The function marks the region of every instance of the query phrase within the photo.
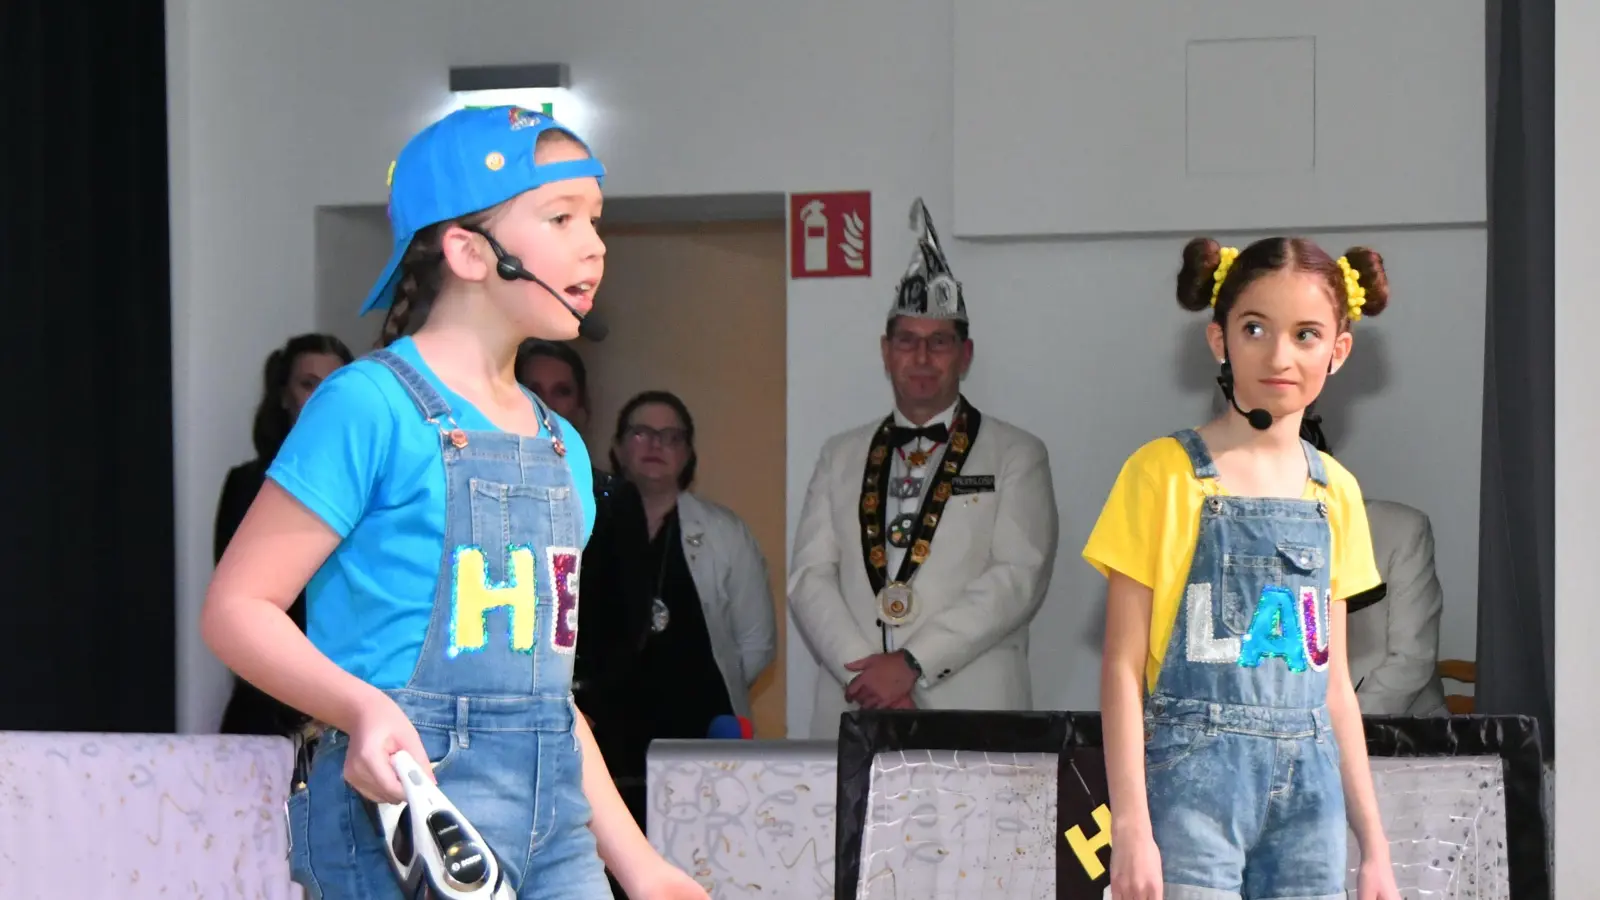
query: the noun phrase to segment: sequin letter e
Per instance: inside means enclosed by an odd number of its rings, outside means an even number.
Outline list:
[[[574,653],[578,631],[579,585],[580,555],[576,549],[551,547],[548,551],[549,572],[556,609],[551,638],[553,647],[558,653]]]
[[[508,577],[504,583],[490,584],[483,550],[475,547],[461,547],[454,553],[453,578],[454,601],[451,616],[449,655],[453,657],[463,652],[482,651],[488,644],[487,614],[493,609],[507,609],[511,649],[525,653],[533,652],[536,640],[537,624],[536,563],[531,548],[520,546],[509,548]]]

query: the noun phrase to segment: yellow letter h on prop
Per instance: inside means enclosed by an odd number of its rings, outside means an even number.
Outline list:
[[[1103,848],[1110,847],[1112,842],[1111,823],[1111,812],[1106,804],[1102,804],[1092,812],[1092,817],[1098,828],[1097,832],[1091,839],[1085,836],[1080,826],[1074,825],[1065,832],[1066,840],[1090,879],[1097,880],[1105,873],[1105,868],[1098,856],[1098,851]]]

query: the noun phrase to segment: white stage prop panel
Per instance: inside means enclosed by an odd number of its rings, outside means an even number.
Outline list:
[[[1058,879],[1062,794],[1057,753],[906,749],[877,753],[872,759],[865,819],[860,825],[859,882],[848,896],[865,900],[1053,900],[1075,889]],[[715,899],[833,900],[838,779],[835,742],[666,741],[651,746],[649,765],[649,839],[669,860],[693,874]],[[1508,878],[1505,761],[1495,756],[1374,757],[1372,765],[1399,886],[1407,900],[1509,900]],[[1358,858],[1352,835],[1349,888],[1354,891]],[[1087,816],[1080,835],[1092,845],[1097,828]]]
[[[292,766],[292,748],[288,739],[259,737],[0,732],[0,896],[11,898],[183,898],[285,900],[302,896],[289,879],[285,806]]]
[[[834,860],[836,783],[836,744],[832,741],[706,741],[657,741],[650,746],[648,764],[648,835],[650,842],[672,862],[689,872],[718,900],[832,898]]]

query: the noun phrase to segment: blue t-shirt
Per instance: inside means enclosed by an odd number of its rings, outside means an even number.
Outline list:
[[[312,394],[266,475],[323,520],[343,539],[307,586],[307,633],[312,643],[346,671],[382,689],[404,687],[415,668],[430,621],[444,548],[446,485],[438,428],[426,422],[393,371],[373,360],[363,358],[336,371]],[[566,458],[583,512],[582,536],[586,545],[596,515],[590,456],[578,430],[554,413],[567,448]],[[467,431],[498,431],[482,413],[444,385],[425,364],[413,342],[406,337],[388,348],[418,370],[446,400],[459,426]]]

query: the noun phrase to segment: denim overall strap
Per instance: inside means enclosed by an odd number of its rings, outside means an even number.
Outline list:
[[[1170,435],[1180,443],[1188,456],[1196,478],[1203,482],[1215,482],[1219,475],[1213,459],[1198,432],[1193,429],[1185,429]]]
[[[380,349],[368,354],[369,358],[391,370],[403,386],[425,420],[431,423],[450,419],[451,412],[447,402],[417,370],[392,351],[385,349]]]
[[[1302,439],[1301,442],[1307,457],[1308,465],[1308,479],[1321,488],[1327,488],[1329,484],[1327,473],[1320,452],[1310,443]]]
[[[1205,482],[1214,482],[1219,476],[1215,463],[1198,432],[1193,429],[1186,429],[1172,434],[1171,437],[1180,443],[1188,456],[1196,478]],[[1302,439],[1301,443],[1308,459],[1308,479],[1323,489],[1330,483],[1319,451],[1310,443]]]

